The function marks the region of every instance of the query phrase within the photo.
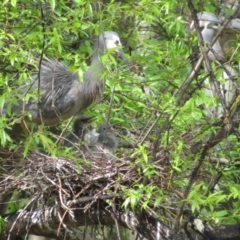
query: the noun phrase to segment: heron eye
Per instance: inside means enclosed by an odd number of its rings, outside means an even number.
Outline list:
[[[116,40],[115,43],[117,45],[119,45],[119,40]]]

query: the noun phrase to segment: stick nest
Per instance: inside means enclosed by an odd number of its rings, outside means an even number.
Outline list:
[[[135,159],[128,160],[121,158],[116,158],[112,161],[102,158],[81,159],[71,160],[56,157],[52,157],[42,153],[31,151],[23,159],[23,148],[19,147],[16,151],[10,152],[2,148],[0,153],[2,157],[0,163],[2,167],[1,171],[0,188],[0,197],[3,197],[14,192],[13,197],[14,195],[17,203],[22,203],[26,200],[24,206],[27,208],[32,207],[36,207],[40,205],[49,206],[56,204],[64,209],[75,206],[83,208],[86,210],[95,202],[99,199],[114,199],[119,198],[123,200],[123,190],[131,187],[136,183],[143,181],[147,184],[156,184],[160,186],[164,184],[165,172],[163,168],[159,167],[159,161],[166,161],[166,155],[163,151],[157,155],[162,156],[156,163],[151,165],[157,172],[149,178],[144,175],[144,169],[136,162],[137,156],[135,156]],[[14,200],[12,196],[11,203]],[[130,155],[126,157],[130,159]]]

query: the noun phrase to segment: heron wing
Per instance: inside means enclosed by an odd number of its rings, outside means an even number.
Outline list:
[[[61,63],[55,59],[45,58],[41,66],[40,73],[40,87],[42,94],[39,106],[42,110],[43,117],[49,118],[68,111],[72,108],[75,103],[76,94],[79,94],[78,89],[72,89],[77,83],[80,87],[81,83],[78,81],[78,77],[77,73],[71,73],[66,66]]]

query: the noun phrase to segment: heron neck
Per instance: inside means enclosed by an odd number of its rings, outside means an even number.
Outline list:
[[[101,65],[102,68],[104,68],[103,64],[101,59],[104,54],[100,49],[96,50],[95,50],[92,56],[91,61],[91,66],[94,65]]]
[[[202,34],[204,42],[208,43],[212,43],[211,42],[215,34],[215,30],[211,29],[209,29],[205,27],[202,32]]]
[[[84,75],[84,88],[83,92],[85,96],[85,102],[88,106],[89,105],[97,99],[102,93],[104,89],[105,81],[104,73],[105,69],[105,68],[100,59],[102,58],[100,56],[96,57],[93,55],[92,59],[91,64],[88,70]]]
[[[102,76],[105,69],[105,68],[101,60],[102,55],[99,51],[95,51],[92,57],[90,66],[88,70],[85,75],[87,76],[83,79],[87,81],[93,81],[102,82],[103,78],[103,76]]]
[[[101,56],[98,56],[98,58],[93,58],[91,62],[89,70],[90,69],[92,69],[97,72],[101,72],[101,73],[103,72],[105,68],[101,60]]]

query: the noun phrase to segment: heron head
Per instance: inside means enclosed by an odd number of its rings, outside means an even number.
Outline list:
[[[101,125],[100,125],[98,129],[97,130],[98,133],[103,134],[106,132],[106,133],[110,132],[108,133],[112,132],[112,126],[109,124],[105,123]]]
[[[128,62],[124,55],[124,53],[122,49],[122,46],[121,41],[118,34],[116,32],[110,31],[105,31],[100,35],[98,39],[99,51],[102,51],[100,52],[105,53],[107,50],[112,49],[114,50],[115,56],[119,57],[124,61],[127,66],[128,64]]]
[[[197,15],[197,17],[199,21],[199,27],[201,28],[205,28],[205,27],[210,29],[214,29],[217,27],[211,27],[214,26],[218,26],[220,22],[219,21],[217,17],[212,13],[206,12],[199,12]],[[194,21],[193,21],[190,26],[190,30],[193,30],[194,26]]]
[[[103,123],[105,124],[100,125],[98,129],[97,128],[97,133],[99,133],[98,141],[101,145],[102,143],[104,147],[110,150],[111,148],[111,151],[115,152],[118,146],[118,141],[116,137],[115,136],[114,132],[112,128],[112,125],[108,123]]]

